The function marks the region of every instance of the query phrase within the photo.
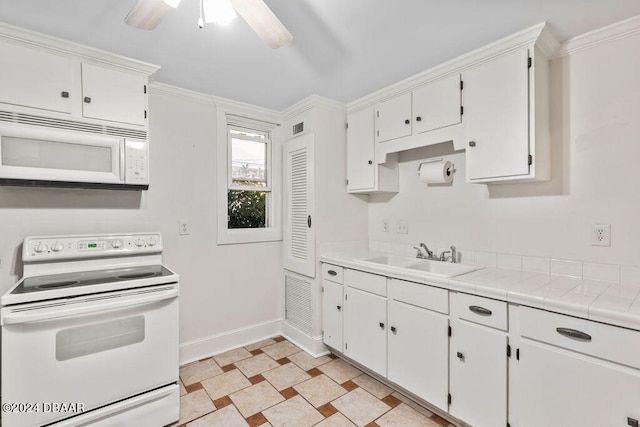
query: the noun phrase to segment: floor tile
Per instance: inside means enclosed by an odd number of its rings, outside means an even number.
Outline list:
[[[178,425],[186,423],[202,416],[216,410],[215,406],[204,390],[199,390],[192,393],[185,395],[180,398],[180,420],[178,421]]]
[[[373,421],[391,409],[390,407],[361,388],[358,388],[333,401],[332,405],[358,426],[362,427]]]
[[[304,351],[301,351],[292,355],[288,356],[289,360],[290,360],[297,365],[302,369],[306,371],[326,363],[330,362],[332,359],[328,356],[322,356],[318,358],[315,358],[309,354]]]
[[[184,385],[180,379],[179,382],[179,395],[182,396],[186,394],[187,394],[186,387],[185,389]]]
[[[240,412],[245,418],[249,417],[274,405],[285,400],[283,396],[274,388],[266,380],[250,387],[234,393],[229,396]]]
[[[244,375],[248,377],[252,377],[256,375],[272,369],[276,368],[280,365],[274,360],[266,354],[260,354],[247,359],[245,359],[240,361],[235,364],[237,368],[241,370]]]
[[[261,412],[260,412],[251,416],[246,419],[250,427],[254,427],[263,426],[267,424],[267,420]]]
[[[252,357],[252,355],[249,351],[242,347],[240,347],[215,356],[213,358],[219,366],[225,366],[236,362],[245,359]]]
[[[268,339],[262,340],[252,344],[244,346],[245,349],[250,352],[276,343],[277,342],[270,338]]]
[[[314,407],[318,407],[335,399],[347,393],[345,389],[323,374],[312,378],[306,381],[294,386],[294,389],[310,402]]]
[[[400,404],[400,405],[388,412],[375,421],[380,427],[402,427],[406,426],[419,427],[439,427],[439,424],[405,404]]]
[[[397,399],[406,404],[415,410],[428,417],[431,417],[434,413],[419,405],[415,402],[407,397],[398,392],[394,392],[391,396]]]
[[[356,384],[375,396],[380,399],[381,399],[391,394],[394,390],[366,374],[363,374],[351,380]]]
[[[275,360],[300,352],[300,348],[285,340],[260,349],[267,354]]]
[[[355,427],[357,426],[347,419],[342,413],[337,413],[327,418],[323,421],[317,424],[316,423],[316,427]]]
[[[187,427],[210,427],[214,426],[235,427],[246,427],[249,425],[234,406],[230,405],[209,414],[187,424]]]
[[[188,385],[184,388],[187,393],[191,393],[195,391],[199,390],[203,388],[202,384],[199,382]]]
[[[213,359],[209,358],[204,360],[185,365],[180,368],[179,373],[181,379],[185,387],[189,385],[223,373],[222,369],[217,365]]]
[[[362,374],[362,371],[349,364],[341,359],[336,359],[328,363],[321,365],[317,368],[338,383],[341,384],[358,376]]]
[[[269,420],[273,427],[309,427],[323,420],[323,416],[301,396],[296,396],[292,398],[263,411],[264,416]]]
[[[263,373],[264,378],[272,384],[276,389],[280,391],[311,378],[312,377],[293,363],[288,363],[272,370]]]
[[[245,388],[250,386],[251,384],[247,378],[238,370],[233,370],[218,376],[202,381],[202,385],[212,400],[218,399]]]

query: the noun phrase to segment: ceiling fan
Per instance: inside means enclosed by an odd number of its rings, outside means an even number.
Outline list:
[[[203,27],[205,22],[209,23],[213,22],[225,25],[236,17],[236,12],[241,15],[249,25],[267,45],[273,49],[279,48],[289,43],[293,37],[271,10],[262,0],[200,0],[200,18],[198,22],[199,28]],[[150,30],[155,29],[169,10],[178,7],[180,0],[138,0],[125,19],[126,24],[141,29]]]

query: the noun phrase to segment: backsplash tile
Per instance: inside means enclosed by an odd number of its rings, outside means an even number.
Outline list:
[[[582,278],[583,265],[581,262],[564,260],[554,259],[550,259],[550,274],[560,276],[566,276],[571,277]]]
[[[640,286],[640,267],[626,266],[621,266],[620,269],[621,277],[620,284],[625,285],[633,286],[635,285]]]
[[[526,256],[522,256],[522,270],[528,272],[538,273],[549,274],[550,270],[550,260],[547,258]]]
[[[617,284],[620,283],[620,267],[616,265],[587,263],[583,263],[583,275],[584,279],[591,280],[600,281]]]
[[[497,255],[496,253],[477,251],[475,253],[474,262],[475,264],[487,267],[491,267],[495,268],[497,264]]]
[[[517,255],[501,254],[497,254],[497,260],[496,264],[497,268],[504,269],[514,270],[518,271],[522,271],[522,257]]]

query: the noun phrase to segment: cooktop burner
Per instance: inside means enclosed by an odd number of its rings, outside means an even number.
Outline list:
[[[133,280],[147,278],[159,278],[173,274],[172,272],[160,265],[154,265],[150,266],[142,266],[116,269],[88,271],[29,277],[24,279],[10,294],[21,294],[65,288],[76,288],[107,283],[123,282]]]

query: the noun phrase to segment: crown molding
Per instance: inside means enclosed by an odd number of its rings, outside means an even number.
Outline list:
[[[211,96],[198,92],[156,81],[149,84],[149,89],[150,93],[158,94],[167,96],[171,96],[175,98],[179,98],[184,100],[201,102],[210,104],[212,103]]]
[[[640,15],[606,26],[584,34],[575,37],[564,42],[555,57],[558,58],[570,55],[577,52],[610,43],[614,41],[622,39],[640,34]]]
[[[346,104],[332,99],[313,94],[287,108],[281,112],[283,119],[286,121],[299,114],[312,108],[322,108],[326,110],[337,112],[346,112]]]

